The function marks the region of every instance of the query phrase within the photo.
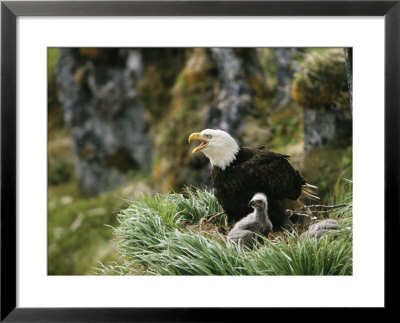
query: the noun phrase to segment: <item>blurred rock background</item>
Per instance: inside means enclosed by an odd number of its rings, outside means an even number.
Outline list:
[[[312,184],[317,185],[322,201],[335,194],[335,185],[340,177],[352,178],[352,114],[344,48],[200,48],[48,48],[48,178],[49,190],[48,213],[49,257],[48,274],[53,275],[90,274],[98,261],[109,262],[117,257],[111,238],[111,229],[105,225],[115,225],[118,212],[129,200],[138,199],[142,193],[180,191],[186,185],[209,185],[209,163],[202,154],[192,155],[187,139],[190,133],[207,128],[219,128],[227,131],[243,145],[260,144],[272,150],[291,155],[292,162]],[[351,77],[351,62],[347,61],[347,70]]]

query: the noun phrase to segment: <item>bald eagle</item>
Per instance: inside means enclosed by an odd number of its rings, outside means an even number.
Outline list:
[[[237,221],[250,213],[251,209],[247,202],[258,192],[264,193],[269,198],[269,216],[274,228],[289,226],[291,222],[285,212],[286,209],[295,209],[302,205],[298,200],[300,196],[317,199],[313,192],[316,187],[307,183],[289,162],[289,156],[270,151],[261,146],[239,147],[236,141],[226,132],[221,130],[206,129],[198,133],[192,133],[189,137],[189,143],[193,140],[200,140],[201,144],[193,150],[193,154],[200,151],[208,158],[212,166],[211,181],[214,187],[214,194],[226,213],[230,221]]]

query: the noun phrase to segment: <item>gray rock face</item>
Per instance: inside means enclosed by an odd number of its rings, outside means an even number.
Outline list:
[[[246,112],[251,105],[251,89],[245,77],[243,70],[242,63],[239,57],[235,54],[231,48],[212,48],[211,51],[212,56],[216,63],[221,84],[221,90],[217,101],[210,109],[206,117],[206,125],[211,128],[224,130],[236,138],[238,133],[243,129],[243,118]]]
[[[148,166],[151,157],[149,142],[144,132],[142,107],[138,100],[135,82],[141,71],[142,66],[140,53],[136,50],[119,50],[115,49],[99,62],[93,59],[81,55],[78,49],[65,48],[60,50],[60,57],[57,68],[58,95],[73,141],[73,147],[75,158],[75,170],[85,191],[92,193],[98,193],[121,185],[125,180],[125,171]],[[112,60],[112,64],[107,64],[107,59]]]
[[[287,105],[292,102],[291,88],[293,81],[293,75],[295,71],[295,67],[292,63],[292,59],[293,55],[299,49],[293,48],[275,48],[274,51],[275,62],[277,67],[278,91],[278,95],[274,103],[277,108],[283,107]]]
[[[346,147],[349,141],[351,144],[352,132],[352,122],[351,113],[340,109],[308,109],[304,108],[304,132],[305,136],[304,138],[305,150],[308,151],[316,147],[321,147],[333,139],[346,141],[346,145],[342,145]]]
[[[226,131],[236,139],[241,144],[239,133],[243,130],[244,124],[244,118],[246,113],[251,106],[252,102],[251,89],[246,78],[245,78],[243,65],[241,60],[234,52],[231,48],[210,48],[211,54],[217,66],[218,75],[221,85],[221,89],[219,93],[217,101],[211,105],[205,116],[205,122],[206,128],[219,129]],[[206,161],[202,176],[202,184],[211,187],[210,176],[210,165]]]
[[[346,63],[346,68],[347,80],[349,92],[349,97],[351,109],[352,109],[352,93],[353,83],[352,78],[353,62],[352,64],[353,58],[353,52],[352,48],[344,48],[344,51]]]

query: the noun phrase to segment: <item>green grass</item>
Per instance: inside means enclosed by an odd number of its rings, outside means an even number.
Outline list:
[[[59,48],[48,48],[48,79],[54,78],[55,71],[56,67],[59,57],[60,53]]]
[[[115,257],[115,252],[109,242],[112,236],[112,230],[104,226],[104,223],[116,223],[115,218],[118,210],[112,208],[115,207],[114,194],[104,194],[97,197],[93,196],[87,196],[81,193],[75,180],[69,183],[51,187],[49,190],[48,225],[48,275],[61,275],[86,274],[97,261],[100,257],[104,261],[112,261]],[[118,205],[123,208],[123,202]],[[102,248],[102,254],[99,253]]]
[[[252,249],[229,246],[223,231],[227,229],[224,216],[213,218],[205,230],[201,230],[200,222],[205,223],[204,217],[222,210],[210,191],[198,189],[188,190],[186,194],[145,195],[140,201],[133,202],[117,216],[119,224],[113,229],[120,256],[118,261],[105,266],[102,262],[95,272],[104,275],[352,275],[352,232],[351,183],[337,183],[338,194],[349,203],[345,210],[337,210],[331,213],[329,217],[340,218],[340,228],[337,232],[325,235],[321,239],[301,237],[297,231],[275,234],[275,239],[268,240],[264,238]],[[209,230],[213,227],[217,230]]]
[[[119,210],[129,205],[128,198],[132,199],[138,189],[134,182],[128,183],[121,188],[98,195],[87,195],[79,189],[79,183],[75,178],[66,183],[50,186],[48,192],[48,275],[79,275],[92,274],[92,268],[96,266],[99,260],[105,262],[112,262],[119,258],[114,244],[112,243],[113,231],[108,225],[116,225]]]
[[[352,178],[352,146],[345,148],[338,146],[336,146],[332,143],[322,147],[315,148],[307,154],[301,171],[302,176],[310,183],[318,187],[318,195],[321,199],[322,203],[335,203],[339,201],[343,198],[343,190],[338,190],[338,184],[335,184],[338,178]]]

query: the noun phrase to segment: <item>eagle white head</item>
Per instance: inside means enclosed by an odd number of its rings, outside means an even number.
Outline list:
[[[219,167],[223,170],[228,166],[234,161],[239,150],[239,147],[235,140],[226,132],[221,130],[206,129],[198,133],[192,133],[189,137],[189,143],[193,140],[201,140],[201,144],[193,150],[193,153],[200,151],[210,160],[211,165]]]

